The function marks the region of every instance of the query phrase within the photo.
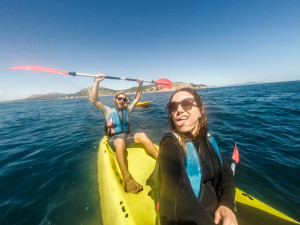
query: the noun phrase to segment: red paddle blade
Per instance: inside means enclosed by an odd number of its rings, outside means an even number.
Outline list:
[[[172,84],[171,81],[165,78],[161,78],[163,79],[159,79],[155,81],[155,84],[158,86],[165,88],[172,88]]]
[[[234,143],[234,151],[232,157],[232,158],[236,163],[236,165],[239,161],[239,153],[237,147],[236,148],[236,143]]]
[[[10,68],[7,69],[22,70],[28,70],[37,71],[53,73],[69,75],[69,73],[67,72],[62,71],[55,69],[47,67],[35,66],[19,66]]]

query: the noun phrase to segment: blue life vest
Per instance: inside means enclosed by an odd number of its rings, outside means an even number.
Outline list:
[[[130,123],[127,111],[126,109],[121,110],[122,116],[122,118],[121,119],[118,111],[115,107],[111,109],[113,110],[112,111],[108,117],[107,121],[105,125],[105,131],[106,135],[111,136],[118,134],[125,133],[129,133],[131,132]]]
[[[208,135],[208,139],[217,155],[220,163],[223,168],[223,164],[220,151],[217,143],[213,137],[209,134]]]
[[[201,186],[201,167],[200,160],[198,154],[198,152],[192,142],[187,142],[186,145],[186,153],[185,168],[190,181],[191,185],[196,196],[199,197]],[[219,149],[219,148],[215,140],[212,136],[208,135],[208,139],[216,153],[221,164],[223,167],[222,162],[221,155]]]
[[[196,196],[198,197],[200,192],[201,184],[201,169],[200,160],[198,156],[198,153],[192,142],[187,142],[186,145],[186,153],[185,168],[189,178],[191,185]]]

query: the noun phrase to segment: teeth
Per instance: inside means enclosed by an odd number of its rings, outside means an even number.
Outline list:
[[[184,120],[188,118],[186,117],[182,117],[182,118],[177,119],[179,120]]]

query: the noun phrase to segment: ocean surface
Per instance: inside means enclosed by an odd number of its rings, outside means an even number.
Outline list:
[[[0,104],[0,224],[11,225],[27,224],[32,225],[61,225],[102,224],[97,175],[97,159],[98,143],[104,134],[103,127],[105,122],[101,113],[86,99],[73,99],[71,100],[61,100]],[[206,89],[200,89],[206,109],[209,132],[214,136],[225,158],[231,163],[231,157],[235,141],[240,153],[240,161],[236,168],[236,186],[300,222],[300,99],[300,81],[207,89]],[[166,104],[172,92],[143,94],[142,101],[154,100],[148,108],[135,108],[130,117],[134,132],[144,131],[158,145],[162,134],[168,127]],[[101,97],[102,101],[108,105],[112,105],[112,97]]]

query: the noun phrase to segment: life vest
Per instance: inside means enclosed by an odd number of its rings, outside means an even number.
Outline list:
[[[198,152],[193,143],[191,142],[187,142],[186,145],[186,153],[185,168],[190,181],[191,185],[196,196],[199,197],[202,182],[198,182],[201,181],[202,176],[201,171],[201,166],[200,161],[198,156]],[[213,148],[217,155],[220,162],[221,166],[223,166],[222,163],[221,155],[219,149],[219,148],[214,138],[208,134],[208,139]],[[176,134],[175,136],[178,138]]]
[[[198,181],[201,180],[201,169],[200,160],[198,156],[198,152],[194,146],[191,142],[187,142],[187,146],[186,147],[187,151],[187,155],[185,163],[185,167],[192,186],[193,190],[197,197],[199,196],[202,182]],[[156,164],[153,172],[147,180],[146,184],[150,186],[153,192],[155,200],[156,205],[156,209],[158,212],[159,206],[160,190],[160,186],[161,180],[159,164],[157,162]],[[222,167],[223,169],[223,164],[219,148],[214,138],[208,133],[208,139],[217,156]],[[179,136],[176,134],[172,132],[168,131],[168,132],[164,133],[163,137],[164,136],[171,133],[179,140]]]
[[[105,133],[106,135],[111,136],[118,134],[125,133],[129,133],[131,132],[130,123],[127,110],[125,109],[121,110],[122,116],[122,120],[120,117],[118,110],[114,107],[108,117],[106,124],[104,125]]]

